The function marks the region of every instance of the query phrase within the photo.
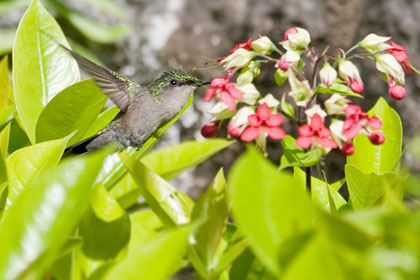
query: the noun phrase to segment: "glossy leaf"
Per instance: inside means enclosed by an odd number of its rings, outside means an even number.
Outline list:
[[[55,166],[59,161],[65,149],[68,137],[60,139],[42,143],[17,150],[7,158],[6,162],[10,183],[9,196],[8,198],[11,204],[17,199],[22,190],[29,186],[34,179],[45,170]]]
[[[280,168],[283,169],[287,167],[296,166],[303,167],[312,166],[316,164],[320,160],[322,153],[320,149],[316,149],[311,151],[306,152],[302,149],[295,145],[296,140],[291,136],[287,135],[282,141],[283,153],[281,159]]]
[[[130,173],[141,191],[141,193],[149,206],[158,216],[166,226],[171,226],[188,223],[190,221],[190,217],[193,206],[192,200],[187,196],[173,188],[170,184],[147,167],[145,165],[126,153],[121,153],[120,157],[122,161],[127,167]]]
[[[8,153],[10,154],[19,149],[26,146],[30,145],[30,142],[26,134],[21,127],[18,122],[17,119],[13,119],[10,123],[10,133],[9,138]]]
[[[363,98],[363,95],[353,92],[350,88],[343,84],[338,83],[334,83],[328,87],[324,87],[323,85],[318,86],[315,90],[316,93],[330,94],[334,94],[337,93],[343,95],[355,97]]]
[[[113,107],[107,109],[101,113],[99,115],[85,133],[82,139],[85,139],[90,137],[96,134],[112,121],[117,115],[120,112],[117,106],[111,106]]]
[[[311,228],[311,212],[308,200],[303,186],[298,186],[298,182],[292,178],[289,174],[280,172],[261,155],[253,149],[248,149],[247,153],[236,162],[230,173],[228,182],[232,203],[233,215],[239,226],[239,227],[246,236],[252,249],[264,265],[273,273],[277,275],[281,272],[278,262],[278,250],[281,243],[290,236]],[[250,201],[252,201],[252,207],[250,207]]]
[[[77,64],[73,58],[63,49],[59,47],[58,42],[68,47],[63,33],[53,17],[49,14],[38,0],[33,0],[21,21],[18,28],[13,48],[13,85],[17,110],[22,123],[32,143],[35,143],[35,135],[36,123],[41,112],[50,100],[58,93],[72,84],[80,80],[80,76]]]
[[[152,152],[146,155],[141,159],[143,163],[159,175],[167,180],[173,179],[183,171],[187,169],[195,166],[204,161],[221,150],[232,144],[232,142],[221,139],[215,139],[202,142],[197,141],[185,142],[178,145],[160,149]]]
[[[6,185],[8,181],[7,171],[6,164],[4,157],[2,153],[2,151],[0,151],[0,197],[3,192],[3,190]]]
[[[14,112],[15,114],[16,109],[14,105],[12,104],[10,104],[5,107],[1,108],[0,109],[0,126],[11,120],[13,117]]]
[[[47,105],[42,111],[36,125],[36,141],[41,142],[61,138],[74,132],[77,131],[68,144],[68,147],[78,142],[93,123],[101,111],[106,102],[107,98],[95,84],[91,78],[74,84],[57,94]]]
[[[365,135],[359,135],[355,138],[354,143],[355,151],[353,155],[347,158],[347,162],[356,166],[364,173],[368,173],[383,174],[393,170],[397,165],[401,157],[402,139],[402,127],[401,120],[398,114],[394,109],[390,108],[385,99],[380,98],[372,109],[368,111],[369,116],[375,116],[382,120],[383,124],[383,128],[382,131],[385,136],[385,142],[380,145],[373,145]]]
[[[367,174],[357,167],[348,163],[345,167],[346,180],[349,191],[351,205],[356,209],[370,207],[379,204],[379,205],[383,203],[383,198],[387,190],[394,190],[392,194],[402,200],[401,179],[396,173],[389,173],[380,175],[374,174]]]
[[[10,123],[6,125],[0,133],[0,151],[2,154],[4,158],[6,158],[8,154],[8,150],[10,135],[10,131],[11,125]]]
[[[88,206],[91,188],[101,167],[104,156],[104,152],[65,161],[56,168],[50,170],[39,177],[32,183],[30,188],[25,189],[6,213],[0,225],[0,242],[2,246],[2,251],[9,253],[0,255],[0,279],[14,279],[19,278],[38,279],[42,276],[47,265],[53,261],[55,256],[64,244]]]
[[[137,159],[139,159],[153,147],[168,128],[174,124],[183,113],[189,107],[193,100],[193,95],[191,95],[189,99],[181,110],[176,116],[161,127],[145,142],[140,150],[129,150],[130,155],[131,155]],[[117,157],[112,160],[112,163],[108,164],[106,172],[103,176],[103,183],[106,189],[109,189],[124,176],[127,174],[127,169],[121,161]]]
[[[5,107],[8,103],[9,95],[9,87],[10,87],[9,83],[8,62],[8,56],[5,56],[0,62],[0,109]]]
[[[192,254],[197,257],[201,267],[203,267],[202,276],[203,278],[210,277],[213,269],[214,263],[218,263],[214,259],[218,247],[225,231],[228,215],[228,207],[226,186],[226,182],[223,174],[223,170],[220,169],[212,183],[207,190],[206,194],[197,201],[193,210],[191,219],[194,221],[198,221],[203,220],[194,234],[194,238],[195,242],[192,245]]]
[[[144,212],[138,215],[137,227],[133,227],[132,238],[130,241],[127,254],[118,264],[111,268],[110,272],[106,275],[105,279],[134,279],[150,279],[157,280],[169,279],[182,265],[182,258],[188,247],[188,237],[191,232],[191,227],[184,229],[176,229],[156,235],[156,228],[158,224],[156,220],[151,217],[151,212]]]
[[[105,222],[110,222],[115,220],[119,218],[124,215],[124,211],[121,207],[107,191],[100,182],[98,183],[93,190],[91,196],[91,207],[95,215],[99,218]]]
[[[331,195],[334,201],[334,204],[337,209],[347,204],[346,200],[342,197],[338,191],[344,183],[344,180],[340,180],[331,184],[329,184],[322,180],[312,176],[311,179],[311,188],[312,186],[311,193],[312,199],[316,204],[325,209],[329,210],[331,206],[329,201],[328,190],[330,190]],[[300,185],[306,185],[306,175],[304,171],[297,167],[294,167],[294,178],[300,182]]]

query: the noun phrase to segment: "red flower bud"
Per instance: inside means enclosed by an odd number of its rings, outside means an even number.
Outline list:
[[[285,60],[285,59],[281,59],[276,63],[275,68],[278,68],[284,71],[287,71],[290,66],[292,63]]]
[[[353,154],[355,149],[353,145],[350,143],[344,143],[341,149],[342,153],[346,155],[351,155]]]
[[[400,100],[404,98],[405,96],[405,88],[402,86],[395,84],[389,87],[389,94],[395,99]]]
[[[218,128],[219,122],[211,122],[213,123],[209,123],[203,126],[201,130],[201,133],[203,137],[208,138],[214,137],[217,133],[218,132]]]
[[[385,135],[384,137],[383,133],[379,132],[374,132],[376,133],[371,133],[369,136],[369,138],[372,144],[378,145],[383,143],[385,140]]]
[[[350,84],[350,89],[355,92],[358,93],[360,93],[364,90],[364,86],[363,82],[354,80],[352,80]]]

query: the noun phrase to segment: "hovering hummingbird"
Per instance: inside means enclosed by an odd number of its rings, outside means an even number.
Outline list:
[[[120,149],[132,146],[139,148],[158,128],[177,115],[181,110],[195,89],[206,84],[197,78],[179,70],[163,73],[161,76],[148,86],[141,85],[130,80],[126,77],[99,65],[85,58],[73,51],[61,45],[61,47],[67,50],[76,60],[81,68],[91,76],[96,84],[113,102],[119,108],[120,112],[106,127],[97,134],[75,145],[71,149],[71,153],[77,153],[90,152],[103,147],[111,143],[117,143]]]

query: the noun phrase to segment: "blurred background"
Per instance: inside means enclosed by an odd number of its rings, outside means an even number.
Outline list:
[[[332,51],[339,47],[348,49],[370,32],[392,37],[394,41],[406,48],[410,60],[415,66],[420,67],[420,1],[412,0],[265,0],[255,1],[249,0],[213,1],[197,0],[42,0],[43,4],[56,18],[74,49],[84,55],[142,84],[146,84],[157,78],[162,71],[172,69],[185,69],[206,80],[224,75],[222,68],[212,67],[214,60],[227,54],[234,45],[250,38],[256,39],[260,35],[267,35],[275,42],[283,40],[283,31],[292,26],[299,26],[308,30],[318,51],[329,45]],[[416,137],[420,127],[420,76],[407,75],[407,97],[398,103],[387,96],[387,87],[374,67],[374,63],[362,63],[361,72],[366,87],[364,99],[358,102],[366,110],[372,106],[379,96],[383,96],[401,115],[404,128],[406,152],[404,158],[405,165],[414,171],[420,172],[420,138]],[[221,165],[227,170],[244,148],[241,143],[237,143],[193,170],[183,174],[173,185],[195,197],[204,189]],[[182,117],[165,135],[159,146],[173,145],[183,141],[203,139],[200,134],[200,127],[210,121],[212,117],[206,113],[213,103],[203,102],[204,88],[196,93],[195,102]],[[17,25],[30,0],[0,0],[0,55],[10,53]],[[268,70],[254,81],[262,94],[271,93],[278,97],[286,91],[275,86],[273,74]],[[332,163],[326,167],[330,180],[341,178],[344,158],[336,152],[328,156]],[[280,143],[270,143],[270,155],[275,163],[279,163]]]

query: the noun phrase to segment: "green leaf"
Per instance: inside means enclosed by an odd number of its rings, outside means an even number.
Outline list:
[[[4,157],[1,151],[0,152],[0,197],[3,192],[4,188],[6,185],[8,181],[7,171],[6,164]],[[1,209],[1,205],[0,207]]]
[[[6,158],[8,154],[8,148],[9,144],[10,132],[11,125],[9,122],[3,129],[0,133],[0,151],[2,154],[4,158]]]
[[[286,135],[286,137],[281,142],[283,149],[283,153],[281,159],[280,169],[283,169],[287,167],[294,166],[304,167],[311,166],[315,165],[320,159],[322,155],[322,151],[319,149],[317,149],[307,152],[295,145],[296,140],[290,135]]]
[[[79,13],[69,10],[67,14],[67,18],[71,23],[75,27],[79,30],[78,31],[91,40],[96,42],[105,44],[112,43],[125,37],[131,33],[131,28],[127,25],[123,24],[119,24],[110,26],[104,25],[99,24],[98,21],[92,19]]]
[[[9,104],[11,105],[7,105],[6,107],[0,108],[0,126],[11,120],[13,117],[14,112],[15,114],[16,108],[13,104]]]
[[[103,221],[100,217],[96,216],[94,212],[90,210],[86,214],[81,221],[79,229],[80,235],[83,239],[83,243],[82,250],[85,256],[90,259],[99,260],[109,260],[115,258],[128,243],[130,238],[130,220],[128,216],[124,211],[119,217],[110,221]],[[101,213],[103,217],[105,215]]]
[[[41,142],[61,138],[76,131],[75,135],[69,140],[68,147],[80,141],[82,137],[93,123],[101,111],[106,102],[107,98],[95,84],[91,79],[76,83],[57,94],[47,105],[42,111],[39,117],[36,127],[36,141]]]
[[[191,232],[192,228],[182,229],[176,229],[158,234],[159,222],[150,211],[136,213],[132,220],[133,227],[127,253],[121,261],[111,268],[109,274],[103,279],[134,279],[151,279],[155,280],[164,279],[169,279],[181,266],[183,257],[188,247],[188,237]]]
[[[6,56],[1,60],[0,65],[0,109],[6,107],[8,102],[9,96],[9,90],[10,86],[9,83],[8,62],[8,56]]]
[[[96,134],[112,121],[117,115],[120,112],[117,106],[113,106],[100,113],[99,115],[95,120],[93,123],[85,133],[82,139],[86,139]]]
[[[121,160],[127,167],[131,175],[137,184],[142,194],[150,208],[154,211],[166,226],[171,226],[189,223],[193,204],[192,200],[187,196],[173,188],[170,184],[147,167],[145,165],[126,153],[122,152],[120,155]]]
[[[30,185],[33,180],[46,169],[53,167],[58,163],[65,149],[68,137],[60,139],[42,143],[17,150],[7,158],[6,163],[10,182],[9,197],[10,203],[13,203],[17,198],[21,192],[23,190]]]
[[[138,159],[139,159],[145,154],[153,147],[168,128],[174,124],[183,113],[189,107],[193,100],[193,95],[191,95],[187,102],[178,114],[172,119],[162,126],[145,142],[140,150],[129,150],[130,155]],[[103,178],[103,183],[106,189],[110,189],[114,185],[124,176],[127,174],[127,169],[118,157],[114,157],[111,163],[107,165],[106,173]]]
[[[37,279],[42,278],[45,269],[55,258],[87,208],[89,201],[89,194],[101,167],[105,154],[102,152],[89,155],[82,158],[77,158],[65,161],[56,168],[50,170],[39,177],[31,184],[31,188],[25,189],[6,213],[0,225],[0,242],[2,246],[2,251],[6,253],[0,255],[0,279]]]
[[[221,168],[212,183],[207,190],[206,194],[198,200],[192,212],[191,219],[194,221],[203,221],[195,232],[194,237],[195,241],[192,245],[192,255],[196,256],[200,264],[199,267],[204,268],[201,276],[205,278],[210,276],[214,268],[214,264],[218,262],[215,259],[215,255],[226,228],[228,216],[228,206],[226,188],[226,182]]]
[[[194,141],[182,143],[178,145],[160,149],[152,152],[146,155],[142,158],[142,162],[152,170],[165,179],[170,180],[179,175],[182,171],[195,166],[204,161],[221,150],[232,144],[233,142],[222,139],[215,139],[202,142]]]
[[[280,70],[282,69],[277,69],[275,73],[275,81],[278,86],[282,86],[288,79],[288,71]]]
[[[239,159],[232,168],[228,182],[232,203],[233,215],[240,228],[247,238],[252,249],[264,265],[275,275],[279,275],[280,269],[278,262],[278,251],[282,242],[289,237],[298,233],[310,229],[312,224],[310,205],[303,186],[297,186],[297,182],[289,174],[277,171],[275,167],[253,149],[248,149],[244,156]],[[252,201],[252,207],[249,206]]]
[[[13,48],[13,85],[15,97],[16,107],[23,126],[29,137],[32,143],[35,143],[35,135],[36,123],[41,112],[50,100],[58,93],[72,84],[80,80],[80,76],[77,64],[73,58],[63,49],[59,47],[57,43],[60,43],[69,48],[63,33],[54,19],[37,0],[33,0],[21,21],[18,28]]]
[[[26,134],[22,129],[17,120],[18,119],[13,119],[10,123],[10,133],[9,138],[8,153],[10,154],[19,149],[28,145],[30,145],[30,142]]]
[[[110,222],[118,219],[125,214],[124,210],[121,207],[107,191],[100,182],[98,183],[93,190],[91,196],[91,207],[95,215],[99,218],[105,222]]]
[[[364,97],[360,94],[353,92],[350,88],[343,84],[339,83],[334,83],[328,87],[324,87],[323,85],[319,85],[315,90],[315,93],[329,94],[333,94],[337,93],[343,95],[361,98],[363,98]]]
[[[346,200],[342,197],[338,191],[344,183],[344,180],[340,180],[329,185],[328,183],[322,180],[312,176],[311,179],[311,194],[313,202],[314,202],[321,207],[326,210],[330,210],[331,205],[330,204],[328,193],[328,188],[330,191],[335,205],[338,209],[343,206],[347,204]],[[294,171],[294,177],[303,187],[306,183],[306,175],[304,171],[297,167],[293,169]]]
[[[383,174],[393,170],[397,165],[401,157],[402,139],[402,125],[401,120],[398,114],[394,109],[390,108],[385,99],[380,98],[372,109],[368,111],[369,116],[375,116],[382,120],[383,124],[383,128],[382,131],[385,136],[385,142],[380,145],[373,145],[365,135],[359,135],[355,138],[354,143],[355,151],[353,155],[347,157],[347,162],[356,166],[364,173],[368,173]]]
[[[293,107],[290,103],[287,102],[286,98],[286,94],[283,94],[282,99],[281,97],[281,102],[280,104],[282,112],[283,112],[288,115],[294,117],[295,115],[295,111]]]
[[[345,169],[346,180],[350,196],[350,201],[354,209],[371,207],[375,205],[383,203],[382,199],[387,189],[394,190],[394,195],[402,200],[402,193],[401,186],[402,180],[396,173],[389,173],[380,175],[374,174],[366,174],[359,168],[351,164],[346,164]]]

